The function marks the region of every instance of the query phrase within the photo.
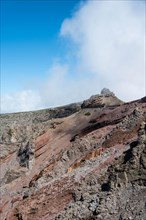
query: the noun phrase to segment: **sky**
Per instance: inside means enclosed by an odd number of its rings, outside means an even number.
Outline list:
[[[99,94],[102,88],[107,87],[117,95],[121,100],[128,101],[140,98],[146,95],[145,89],[146,85],[146,66],[145,62],[146,46],[146,2],[142,0],[120,0],[39,0],[1,0],[1,113],[25,111],[54,107],[84,100],[95,94]]]

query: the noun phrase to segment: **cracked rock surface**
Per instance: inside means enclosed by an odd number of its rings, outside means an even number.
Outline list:
[[[83,102],[53,109],[49,109],[32,112],[0,115],[1,128],[0,133],[0,178],[1,190],[0,219],[5,220],[70,220],[74,219],[79,220],[91,220],[95,219],[110,220],[146,220],[146,97],[132,102],[124,103],[113,94],[106,90],[104,90],[101,95],[92,96],[90,99]]]

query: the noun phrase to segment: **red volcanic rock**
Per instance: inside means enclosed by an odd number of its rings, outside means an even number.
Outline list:
[[[146,180],[146,102],[145,97],[140,100],[124,103],[117,98],[112,94],[105,94],[107,90],[101,95],[93,96],[88,100],[83,102],[82,108],[77,104],[52,110],[45,110],[28,113],[24,113],[1,115],[1,125],[2,127],[0,136],[1,152],[1,192],[0,219],[5,220],[46,220],[97,219],[106,219],[110,220],[123,218],[124,219],[145,219],[145,206]]]

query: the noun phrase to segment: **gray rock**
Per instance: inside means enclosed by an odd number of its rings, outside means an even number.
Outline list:
[[[116,95],[107,88],[103,88],[101,91],[101,95],[110,95],[114,96]]]

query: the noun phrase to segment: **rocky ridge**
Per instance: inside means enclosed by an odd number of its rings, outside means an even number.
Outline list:
[[[109,89],[103,88],[105,89],[102,89],[100,96],[99,94],[91,96],[90,98],[84,101],[83,102],[81,106],[83,108],[96,108],[107,107],[114,106],[112,107],[118,106],[124,103],[124,102],[117,98],[113,92],[112,93]]]
[[[89,106],[85,105],[86,101],[80,103],[58,108],[33,112],[2,115],[0,116],[1,122],[0,144],[1,150],[1,201],[0,214],[2,220],[24,220],[75,219],[102,219],[106,220],[127,219],[142,220],[146,219],[146,130],[146,98],[127,103],[118,100],[114,94],[105,94],[105,90],[103,94],[94,96],[88,100]]]

